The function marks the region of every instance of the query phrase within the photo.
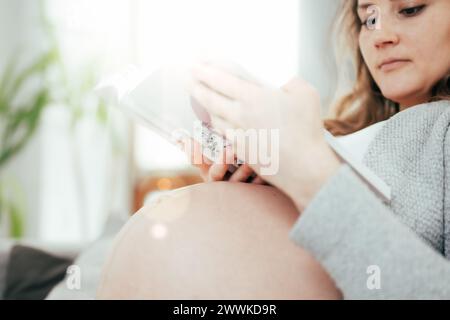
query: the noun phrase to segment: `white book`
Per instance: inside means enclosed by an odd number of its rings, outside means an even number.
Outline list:
[[[181,135],[192,137],[200,143],[204,155],[213,161],[217,159],[220,151],[227,142],[223,137],[218,134],[206,123],[199,121],[204,116],[201,110],[196,109],[187,90],[187,85],[190,75],[188,67],[180,65],[172,65],[149,71],[131,67],[121,73],[102,81],[96,88],[98,93],[120,108],[137,121],[153,130],[172,143],[176,144]],[[391,199],[391,188],[371,170],[349,152],[338,140],[325,130],[325,139],[338,156],[352,168],[384,202],[388,203]],[[237,65],[220,62],[220,66],[244,79],[266,85],[266,83],[259,81]],[[233,173],[238,164],[229,167]]]

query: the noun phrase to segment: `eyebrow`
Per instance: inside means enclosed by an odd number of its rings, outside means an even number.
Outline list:
[[[373,3],[369,3],[371,2],[367,3],[359,4],[357,10],[358,8],[358,11],[367,9],[369,7],[372,5],[373,5]],[[400,0],[398,0],[388,0],[391,2],[396,2]]]

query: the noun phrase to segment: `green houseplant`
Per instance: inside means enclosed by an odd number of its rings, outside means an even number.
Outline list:
[[[0,73],[0,237],[2,228],[9,237],[20,238],[24,235],[24,223],[26,207],[26,199],[17,180],[10,176],[6,170],[7,165],[26,147],[38,129],[42,115],[46,107],[51,104],[57,104],[69,108],[72,116],[72,129],[83,116],[83,105],[91,93],[97,79],[95,63],[89,64],[79,68],[76,75],[68,73],[60,49],[55,27],[48,18],[46,14],[46,0],[40,0],[40,22],[48,49],[40,54],[30,63],[24,67],[19,58],[12,59]],[[96,99],[96,116],[99,124],[105,124],[107,120],[107,109],[105,103],[100,99]],[[33,90],[28,90],[31,83]],[[20,53],[14,56],[19,57]]]
[[[6,165],[25,147],[37,130],[43,110],[50,100],[50,90],[45,80],[46,71],[57,61],[57,52],[54,48],[41,55],[28,66],[18,71],[18,63],[14,62],[9,63],[1,75],[0,79],[0,216],[1,220],[7,219],[10,225],[9,232],[11,236],[17,238],[23,236],[23,201],[20,201],[20,189],[10,178],[6,176],[5,169]],[[40,83],[33,93],[28,94],[28,100],[17,103],[19,95],[22,95],[30,81],[37,81]],[[2,215],[9,215],[6,217]]]

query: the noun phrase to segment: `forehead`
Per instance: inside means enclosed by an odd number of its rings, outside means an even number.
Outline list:
[[[387,2],[398,1],[396,0],[357,0],[355,4],[356,6],[356,11],[359,16],[362,16],[366,14],[369,7],[373,5],[379,5],[383,2]]]
[[[357,7],[359,10],[363,10],[368,8],[368,7],[372,5],[376,5],[385,3],[388,4],[403,1],[401,0],[357,0]]]

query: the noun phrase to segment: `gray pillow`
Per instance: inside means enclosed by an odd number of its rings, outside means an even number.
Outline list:
[[[19,244],[15,244],[10,251],[6,271],[5,286],[3,294],[3,298],[7,300],[41,300],[45,298],[53,287],[64,278],[67,268],[73,264],[73,259],[59,256],[43,250]]]
[[[0,242],[0,299],[3,299],[5,287],[6,287],[6,281],[7,267],[9,262],[10,252],[13,245],[12,241],[2,240]]]

